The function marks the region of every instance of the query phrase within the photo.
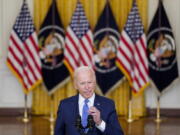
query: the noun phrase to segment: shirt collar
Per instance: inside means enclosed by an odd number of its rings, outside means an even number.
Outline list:
[[[93,105],[94,104],[95,94],[94,92],[93,95],[89,98],[88,99],[90,104]],[[79,95],[79,104],[84,104],[84,102],[85,98],[80,94]]]

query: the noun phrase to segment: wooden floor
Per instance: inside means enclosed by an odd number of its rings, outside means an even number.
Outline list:
[[[126,119],[120,118],[120,122],[124,131],[125,135],[180,135],[180,118],[163,118],[163,121],[160,123],[159,124],[154,121],[154,118],[143,118],[135,121],[131,123],[127,123]],[[48,119],[47,119],[43,117],[39,117],[35,116],[37,117],[32,117],[28,123],[24,123],[22,122],[20,116],[19,118],[15,117],[0,117],[0,135],[53,135],[53,129],[52,131],[54,125],[49,123]]]

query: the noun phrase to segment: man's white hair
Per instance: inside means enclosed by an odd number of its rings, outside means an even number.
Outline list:
[[[92,67],[88,66],[81,66],[77,68],[74,73],[74,78],[75,80],[78,74],[79,73],[85,71],[91,71],[96,81],[96,78],[94,70],[93,71]]]

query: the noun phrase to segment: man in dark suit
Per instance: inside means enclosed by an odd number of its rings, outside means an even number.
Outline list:
[[[89,67],[85,66],[84,66],[77,68],[74,74],[74,87],[78,90],[79,94],[63,100],[61,101],[59,106],[58,111],[55,128],[55,135],[108,135],[123,135],[123,132],[121,127],[118,121],[118,119],[115,108],[114,102],[106,97],[100,96],[94,93],[94,91],[96,87],[96,79],[94,71]],[[90,121],[89,120],[90,117],[86,115],[91,115],[91,118],[94,123],[94,124],[90,123],[95,126],[89,126]]]

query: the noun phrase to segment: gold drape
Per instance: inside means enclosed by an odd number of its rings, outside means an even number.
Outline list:
[[[127,81],[123,81],[123,83],[117,88],[113,91],[108,94],[107,96],[115,101],[117,112],[120,115],[127,115],[128,111],[129,89],[130,89]],[[34,90],[33,93],[33,99],[32,110],[33,114],[44,114],[46,115],[50,113],[50,97],[44,89],[43,86],[40,86]],[[132,0],[110,0],[111,7],[113,11],[115,18],[120,30],[122,30],[127,18],[127,16],[131,8],[132,4]],[[90,23],[92,29],[94,28],[97,22],[99,16],[104,7],[106,0],[81,0],[82,3],[85,10],[86,15]],[[62,22],[65,28],[67,27],[71,20],[72,15],[76,5],[77,0],[56,0],[58,5],[58,10],[59,10]],[[40,29],[39,28],[44,19],[52,0],[34,0],[34,16],[35,24],[38,31]],[[54,93],[54,99],[53,104],[54,110],[54,114],[56,114],[57,108],[60,100],[62,99],[73,95],[76,94],[76,89],[75,91],[72,84],[72,80],[65,85]],[[134,116],[144,116],[145,114],[145,104],[144,93],[136,97],[133,97],[132,110],[133,117]],[[145,27],[146,29],[147,23],[147,0],[137,0],[137,2],[142,20]]]

